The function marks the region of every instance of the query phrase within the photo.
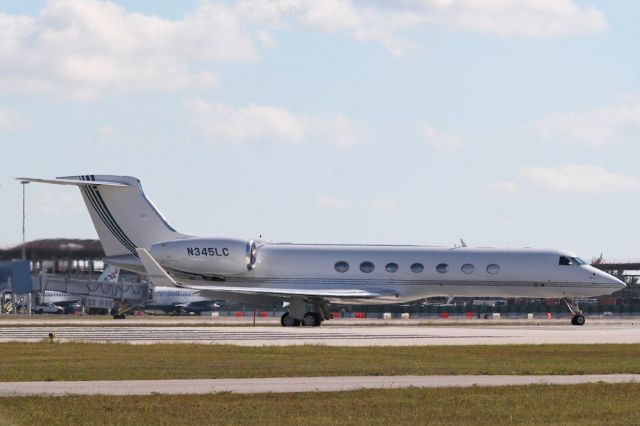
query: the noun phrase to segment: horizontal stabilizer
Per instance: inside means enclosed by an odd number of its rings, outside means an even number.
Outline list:
[[[100,186],[121,187],[126,188],[132,186],[126,184],[114,182],[102,181],[92,181],[75,179],[63,178],[48,179],[25,177],[17,177],[16,180],[22,181],[42,183],[64,185],[89,186]]]

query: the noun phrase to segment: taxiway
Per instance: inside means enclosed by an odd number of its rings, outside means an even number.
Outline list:
[[[535,325],[509,326],[457,326],[357,326],[324,326],[316,328],[285,328],[269,326],[244,327],[196,326],[148,326],[142,325],[116,326],[94,326],[90,325],[76,326],[49,324],[38,326],[0,326],[0,342],[21,341],[41,341],[48,338],[49,333],[55,333],[54,340],[64,342],[75,341],[142,344],[167,343],[231,344],[250,346],[279,345],[301,345],[306,344],[336,346],[401,346],[424,345],[484,345],[507,344],[618,344],[640,343],[640,322],[624,324],[599,324],[580,327],[568,325],[539,326]]]
[[[640,375],[628,374],[612,374],[608,375],[585,375],[499,376],[468,375],[454,376],[357,376],[227,379],[152,380],[98,381],[41,382],[0,382],[0,397],[41,395],[50,396],[79,395],[140,395],[163,394],[204,394],[224,392],[243,393],[325,392],[367,389],[391,389],[415,387],[428,388],[486,386],[504,386],[546,384],[567,385],[589,383],[627,383],[640,381]]]

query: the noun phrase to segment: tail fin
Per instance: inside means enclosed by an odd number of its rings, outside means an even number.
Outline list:
[[[125,176],[99,175],[82,175],[50,179],[16,178],[19,180],[66,185],[75,185],[79,187],[84,200],[105,252],[107,256],[113,256],[131,254],[137,257],[136,247],[150,248],[153,243],[172,240],[188,237],[170,226],[161,214],[144,194],[139,180],[133,177]]]
[[[106,265],[102,273],[98,279],[99,282],[117,283],[118,281],[120,272],[120,268],[116,267],[112,265]]]

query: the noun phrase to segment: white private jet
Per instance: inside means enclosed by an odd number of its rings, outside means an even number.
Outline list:
[[[317,326],[330,318],[328,304],[379,304],[402,303],[434,296],[545,298],[563,298],[573,314],[572,323],[583,326],[585,319],[576,306],[568,302],[576,298],[606,295],[625,287],[623,282],[591,266],[572,253],[556,250],[410,246],[372,245],[331,245],[276,243],[243,239],[211,237],[196,237],[180,233],[170,226],[144,193],[139,180],[133,177],[105,175],[80,175],[52,179],[16,178],[22,181],[79,186],[106,255],[106,263],[139,273],[146,273],[155,285],[168,285],[200,290],[202,295],[215,299],[238,303],[255,304],[289,302],[289,310],[281,318],[282,326]]]

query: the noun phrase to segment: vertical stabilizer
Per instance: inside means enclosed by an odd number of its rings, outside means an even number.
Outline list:
[[[79,187],[104,250],[107,256],[114,256],[131,254],[138,257],[137,248],[150,248],[154,243],[184,238],[189,236],[180,233],[172,228],[143,192],[140,182],[137,178],[126,176],[100,175],[81,175],[76,176],[61,177],[54,179],[18,178],[19,180],[64,185],[74,185]]]
[[[106,265],[101,275],[99,276],[98,281],[100,282],[117,283],[119,278],[120,268],[116,267],[112,265]]]

